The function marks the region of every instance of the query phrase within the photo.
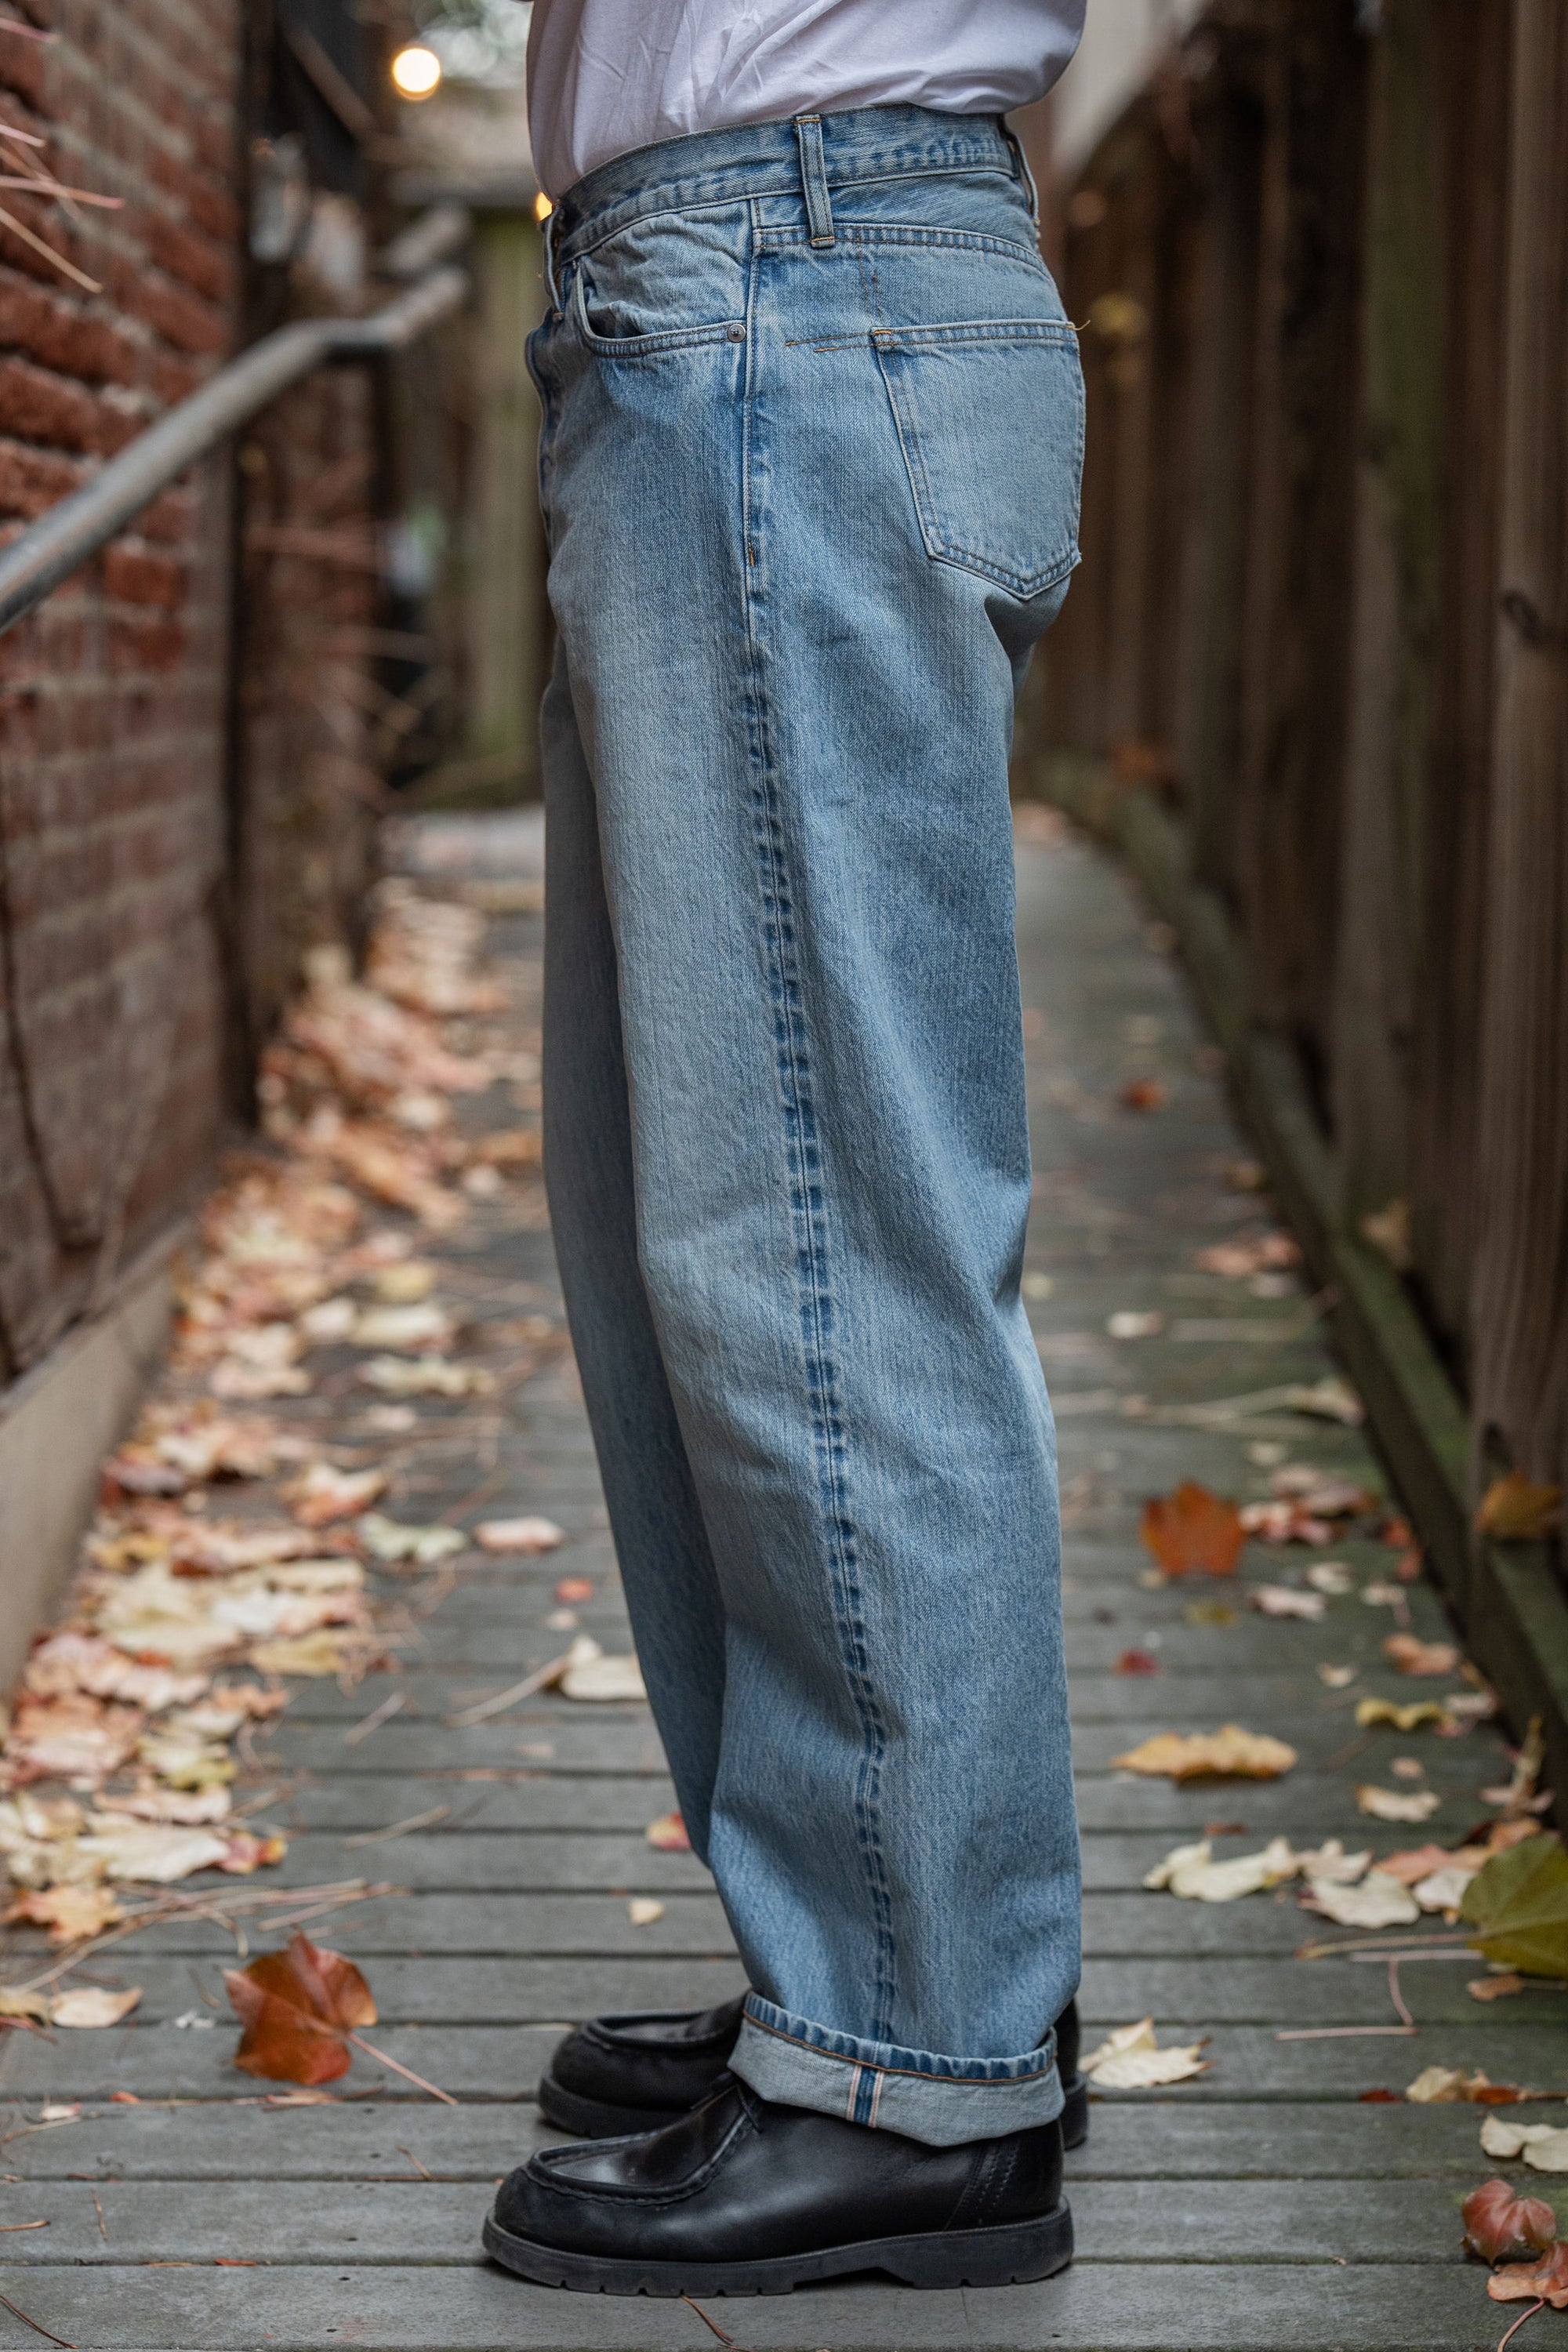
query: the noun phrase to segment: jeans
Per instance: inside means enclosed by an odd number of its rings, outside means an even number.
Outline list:
[[[559,652],[542,717],[547,812],[545,1169],[564,1293],[641,1663],[694,1849],[711,1867],[752,1987],[733,2068],[762,2095],[946,2145],[1048,2121],[1061,2107],[1051,2026],[1079,1980],[1080,1886],[1063,1663],[1054,1424],[1018,1287],[1030,1184],[1006,776],[1015,696],[1032,643],[1058,611],[1075,561],[1083,397],[1075,337],[1037,249],[1027,182],[996,121],[897,107],[702,134],[623,156],[576,184],[551,221],[551,313],[530,344],[545,414],[540,466]]]

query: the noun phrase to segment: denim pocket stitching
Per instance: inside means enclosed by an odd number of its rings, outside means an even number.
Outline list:
[[[656,356],[663,352],[731,343],[739,344],[746,339],[745,320],[735,320],[705,326],[669,330],[652,335],[607,338],[595,333],[587,318],[584,275],[580,269],[574,273],[570,302],[572,320],[584,348],[602,356],[621,359]]]
[[[905,461],[921,537],[929,556],[995,581],[1023,601],[1030,601],[1067,578],[1080,560],[1075,528],[1063,551],[1037,572],[1013,571],[977,550],[963,545],[943,530],[911,407],[883,360],[903,350],[944,349],[995,343],[1037,343],[1058,350],[1077,342],[1077,331],[1067,322],[1031,320],[980,320],[908,328],[871,330],[868,339],[877,352],[900,446]],[[1080,403],[1075,444],[1081,470],[1084,418]]]

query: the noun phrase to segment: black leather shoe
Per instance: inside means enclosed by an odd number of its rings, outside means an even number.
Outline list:
[[[1072,2255],[1071,2215],[1061,2193],[1062,2141],[1056,2121],[1001,2137],[942,2148],[810,2110],[765,2101],[735,2080],[689,2116],[648,2135],[543,2150],[503,2181],[483,2233],[487,2252],[510,2269],[535,2282],[585,2291],[665,2295],[783,2293],[810,2282],[876,2269],[908,2285],[948,2288],[1039,2280],[1064,2267]]]
[[[548,2120],[579,2137],[602,2138],[656,2129],[710,2097],[724,2079],[743,2014],[743,1997],[705,2011],[624,2013],[593,2020],[563,2038],[537,2089],[538,2105]],[[1058,2062],[1066,2100],[1061,2120],[1064,2146],[1071,2150],[1084,2145],[1089,2132],[1088,2087],[1079,2074],[1080,2031],[1076,2001],[1070,2001],[1057,2021]]]
[[[728,2063],[741,2028],[745,1996],[705,2011],[626,2013],[594,2019],[563,2037],[537,2088],[538,2105],[547,2119],[579,2137],[598,2139],[658,2129],[706,2101],[727,2076]]]

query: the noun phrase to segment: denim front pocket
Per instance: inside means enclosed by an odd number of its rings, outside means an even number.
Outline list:
[[[1032,598],[1062,579],[1075,565],[1084,423],[1084,394],[1076,336],[1064,322],[1016,320],[873,331],[872,335],[909,474],[920,529],[929,556],[994,579],[1022,599]]]

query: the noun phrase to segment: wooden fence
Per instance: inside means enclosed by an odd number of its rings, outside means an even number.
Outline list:
[[[1341,1339],[1455,1604],[1522,1712],[1568,1716],[1568,1614],[1551,1548],[1483,1547],[1472,1527],[1478,1498],[1505,1469],[1559,1485],[1568,1473],[1568,7],[1552,0],[1217,0],[1056,199],[1064,297],[1081,334],[1089,404],[1080,573],[1029,688],[1022,777],[1111,831],[1172,916],[1313,1265],[1339,1290]]]

